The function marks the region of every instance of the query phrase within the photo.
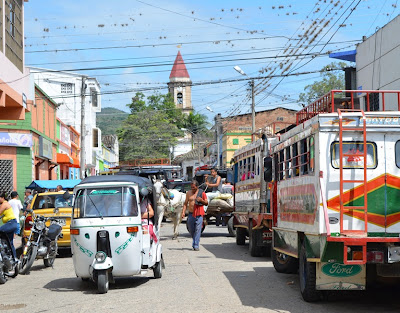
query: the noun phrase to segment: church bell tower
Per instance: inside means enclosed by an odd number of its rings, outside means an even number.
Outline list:
[[[191,80],[180,52],[179,50],[169,77],[170,81],[168,84],[168,90],[172,97],[177,108],[181,109],[184,114],[188,114],[193,111],[191,100]]]

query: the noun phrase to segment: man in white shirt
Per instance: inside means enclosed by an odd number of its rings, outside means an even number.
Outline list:
[[[20,212],[23,207],[21,201],[17,198],[19,197],[17,192],[16,191],[12,191],[14,192],[11,192],[11,198],[12,198],[9,202],[12,208],[18,224],[18,228],[16,232],[17,235],[21,234],[20,233],[20,223],[19,225],[20,219]]]

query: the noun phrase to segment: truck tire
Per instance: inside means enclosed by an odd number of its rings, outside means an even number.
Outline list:
[[[245,245],[245,243],[247,231],[246,229],[242,227],[238,227],[237,229],[236,227],[236,244],[239,245]]]
[[[307,259],[305,244],[303,243],[300,250],[299,263],[299,271],[300,289],[303,299],[307,302],[313,302],[317,301],[321,299],[321,292],[316,290],[316,262],[308,262]]]
[[[254,230],[253,230],[251,226],[249,224],[249,247],[250,255],[253,257],[260,257],[264,255],[264,251],[265,247],[259,245],[262,240],[262,231],[258,229]]]
[[[279,252],[273,249],[272,244],[271,245],[271,257],[275,270],[280,273],[285,273],[289,274],[292,273],[297,273],[298,267],[299,266],[298,259]]]
[[[237,236],[236,235],[236,230],[233,226],[233,221],[234,217],[232,216],[231,216],[228,221],[227,224],[228,231],[230,236],[233,237]]]

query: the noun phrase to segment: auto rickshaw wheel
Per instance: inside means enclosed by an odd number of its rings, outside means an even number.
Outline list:
[[[98,271],[97,275],[97,279],[98,289],[99,293],[104,294],[108,292],[109,286],[109,282],[108,271],[104,270],[100,270],[102,271]]]
[[[153,269],[154,277],[154,278],[158,279],[162,277],[162,262],[161,259],[159,263],[158,261]]]

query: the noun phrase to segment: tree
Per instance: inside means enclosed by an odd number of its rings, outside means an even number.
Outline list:
[[[127,160],[149,158],[169,158],[170,147],[176,144],[178,136],[182,134],[181,130],[177,128],[174,124],[170,123],[164,112],[146,108],[146,109],[131,115],[125,120],[122,126],[118,131],[118,135],[120,140],[120,156],[121,160]]]
[[[183,124],[184,128],[190,131],[192,135],[191,137],[192,143],[192,148],[193,146],[193,140],[194,140],[193,136],[195,135],[205,137],[209,137],[209,131],[206,127],[210,125],[209,124],[206,116],[201,114],[197,113],[190,112],[190,114],[186,116],[183,122]]]
[[[316,81],[312,84],[308,85],[304,88],[305,93],[300,93],[299,98],[299,102],[303,104],[307,105],[312,102],[319,98],[333,89],[343,90],[345,85],[344,76],[343,72],[332,72],[332,69],[342,69],[348,65],[343,62],[337,63],[333,62],[322,68],[322,80]]]
[[[169,158],[170,147],[175,145],[177,141],[177,137],[181,136],[183,133],[180,128],[184,120],[183,114],[175,106],[169,95],[154,94],[154,95],[147,97],[147,103],[143,93],[136,93],[135,97],[132,98],[132,102],[127,105],[130,109],[131,113],[122,125],[118,132],[120,143],[120,160],[127,160],[145,158]]]

